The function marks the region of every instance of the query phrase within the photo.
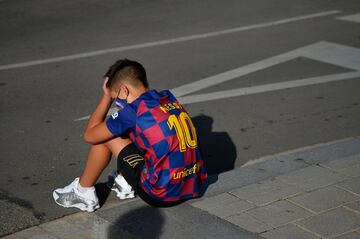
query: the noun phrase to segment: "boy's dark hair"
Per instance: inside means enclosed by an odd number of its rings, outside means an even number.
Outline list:
[[[147,80],[146,72],[143,66],[139,63],[138,62],[126,59],[120,59],[115,62],[108,70],[104,76],[109,78],[109,79],[106,86],[110,89],[116,89],[120,82],[125,81],[126,81],[135,87],[138,87],[142,85],[146,88],[149,88],[149,84]]]

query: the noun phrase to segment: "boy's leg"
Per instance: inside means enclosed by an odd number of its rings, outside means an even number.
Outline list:
[[[88,155],[86,165],[82,174],[80,178],[80,185],[83,187],[90,187],[94,186],[97,180],[101,174],[104,169],[106,168],[109,163],[111,159],[111,152],[109,148],[104,144],[101,144],[97,145],[92,145],[88,153]]]
[[[82,175],[80,178],[80,185],[83,187],[90,187],[94,186],[100,175],[110,162],[112,153],[117,159],[118,154],[122,149],[132,142],[131,140],[127,138],[125,139],[117,137],[102,144],[92,145],[89,152],[86,165]]]
[[[161,202],[154,199],[146,193],[140,184],[140,177],[143,170],[144,165],[145,161],[142,152],[133,144],[129,144],[122,150],[118,156],[118,170],[121,172],[124,179],[136,192],[139,197],[147,203],[155,207],[169,207],[174,206],[180,204],[184,202],[184,200],[180,200],[175,202]]]
[[[53,192],[53,197],[56,203],[61,206],[66,207],[75,207],[85,211],[91,212],[100,207],[97,196],[95,190],[94,185],[102,172],[109,162],[111,157],[111,153],[117,156],[122,149],[126,146],[131,143],[130,139],[125,139],[117,138],[107,142],[103,144],[92,146],[89,152],[87,164],[81,177],[81,181],[78,177],[70,184],[62,188],[55,189]]]

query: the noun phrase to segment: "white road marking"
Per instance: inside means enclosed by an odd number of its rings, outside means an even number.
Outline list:
[[[91,117],[90,116],[89,114],[88,116],[86,116],[79,118],[78,118],[73,121],[80,121],[87,120]],[[110,108],[108,113],[107,116],[111,115],[117,111],[117,108],[113,107],[114,108]]]
[[[138,44],[106,49],[64,56],[57,57],[38,60],[29,61],[17,63],[4,65],[0,65],[0,70],[5,70],[33,66],[51,63],[60,62],[84,58],[112,53],[151,47],[164,45],[188,41],[201,39],[229,34],[236,33],[243,31],[267,27],[275,26],[298,21],[322,17],[337,14],[342,12],[338,10],[333,10],[331,11],[321,12],[313,14],[300,16],[269,22],[234,28],[211,32],[169,39]]]
[[[289,81],[282,82],[278,83],[268,84],[250,87],[246,87],[237,89],[220,91],[208,93],[187,96],[178,98],[179,102],[183,104],[197,103],[200,102],[215,100],[223,99],[232,97],[248,95],[268,92],[299,87],[308,86],[312,85],[332,82],[336,81],[347,80],[351,79],[356,78],[360,79],[360,74],[359,70],[354,72],[345,73],[339,74],[335,74],[317,77],[308,78],[304,79]]]
[[[303,48],[301,53],[303,57],[306,57],[315,60],[347,68],[355,70],[360,70],[360,49],[358,48],[328,42],[320,42],[309,46],[305,48]]]
[[[360,23],[360,13],[356,14],[345,16],[339,17],[336,19],[347,21],[353,22]]]
[[[306,46],[269,58],[219,74],[191,83],[175,88],[171,90],[182,104],[188,104],[232,97],[268,92],[278,90],[325,83],[351,79],[360,77],[360,49],[358,48],[332,43],[323,41]],[[191,93],[218,84],[273,66],[299,57],[306,57],[315,60],[343,67],[353,71],[346,73],[328,75],[297,80],[256,86],[208,93],[195,95],[185,96]],[[77,121],[86,120],[90,116],[86,116],[74,120]]]
[[[306,57],[315,60],[355,70],[360,70],[360,49],[324,41],[303,47],[272,57],[235,69],[219,74],[194,82],[175,88],[171,90],[174,95],[180,97],[218,84],[267,68],[300,57]]]
[[[73,121],[77,122],[75,121],[81,121],[88,120],[90,117],[90,115],[86,116],[83,117],[79,118],[78,118]],[[108,116],[111,115],[110,112],[107,114]],[[109,109],[111,110],[114,108]]]
[[[226,82],[245,75],[279,64],[280,64],[293,59],[299,56],[299,50],[295,50],[279,55],[266,59],[244,66],[228,71],[212,76],[190,83],[184,85],[173,89],[171,91],[176,97],[180,97],[215,85]]]

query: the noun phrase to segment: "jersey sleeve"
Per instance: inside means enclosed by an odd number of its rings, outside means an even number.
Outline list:
[[[136,112],[131,106],[127,105],[124,108],[114,113],[107,119],[106,123],[107,127],[111,133],[115,136],[119,136],[123,134],[133,127],[135,127],[136,121]]]
[[[169,97],[169,100],[174,102],[177,101],[176,97],[174,96],[170,90],[164,90],[160,92],[161,95],[165,95]]]

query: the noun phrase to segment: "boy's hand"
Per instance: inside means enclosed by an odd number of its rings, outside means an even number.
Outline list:
[[[102,86],[103,94],[97,106],[91,115],[86,129],[84,135],[84,140],[95,145],[107,141],[113,137],[111,133],[107,128],[105,120],[108,111],[111,106],[113,100],[111,97],[111,91],[106,85],[109,79],[108,77],[105,77]]]
[[[102,87],[103,93],[104,95],[110,97],[111,99],[111,95],[110,90],[106,85],[109,79],[108,77],[105,77],[104,80]]]

